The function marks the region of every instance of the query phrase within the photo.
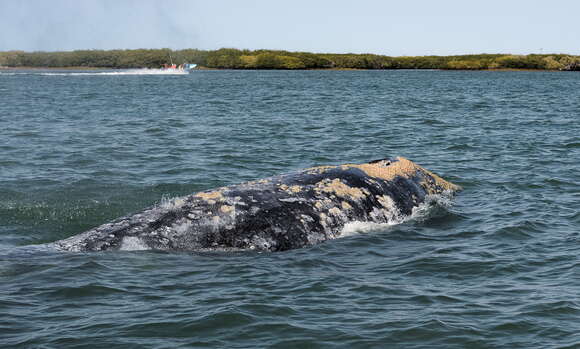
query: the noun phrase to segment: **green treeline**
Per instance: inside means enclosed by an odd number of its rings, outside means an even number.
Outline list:
[[[195,63],[201,67],[221,69],[441,69],[464,70],[503,69],[570,70],[580,70],[580,57],[564,54],[535,54],[525,55],[491,54],[445,56],[408,56],[394,57],[371,54],[326,54],[302,52],[293,52],[274,50],[244,50],[224,48],[212,51],[192,49],[177,50],[163,49],[111,50],[83,50],[60,52],[34,52],[12,51],[0,52],[0,66],[15,67],[50,67],[54,68],[77,67],[118,68],[157,68],[171,61],[176,64],[187,63]]]

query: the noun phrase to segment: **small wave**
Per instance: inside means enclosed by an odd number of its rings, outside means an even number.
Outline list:
[[[61,299],[67,299],[67,300],[83,298],[96,298],[128,293],[125,289],[118,287],[113,287],[100,284],[92,283],[90,284],[75,286],[67,286],[55,288],[50,290],[45,293],[46,297]]]
[[[130,70],[114,71],[85,72],[67,72],[41,73],[38,75],[49,76],[113,76],[136,75],[188,75],[190,72],[179,70],[153,69],[128,69]]]
[[[412,213],[406,220],[410,220],[422,222],[426,221],[432,218],[447,214],[448,213],[453,204],[453,194],[450,192],[446,192],[436,195],[427,195],[424,202],[419,205],[413,209]]]

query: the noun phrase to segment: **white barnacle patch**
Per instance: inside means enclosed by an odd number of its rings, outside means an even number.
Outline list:
[[[365,188],[352,187],[346,184],[339,179],[329,180],[328,178],[316,183],[314,190],[318,192],[321,192],[329,194],[332,196],[337,196],[343,198],[347,198],[353,200],[359,200],[365,197],[369,194],[368,190]]]
[[[380,205],[379,207],[375,207],[369,214],[373,221],[378,222],[384,222],[399,223],[403,221],[404,219],[401,214],[400,211],[394,201],[390,196],[386,195],[376,196],[377,201]]]
[[[209,205],[213,205],[217,202],[221,202],[225,200],[225,197],[224,197],[222,192],[218,190],[214,190],[216,191],[203,192],[195,194],[194,196],[203,200]]]
[[[393,200],[390,196],[384,195],[380,196],[376,196],[377,200],[384,208],[389,209],[397,209],[395,204]]]
[[[173,225],[172,228],[175,232],[179,234],[183,234],[187,232],[190,228],[192,226],[192,222],[189,220],[182,220]]]
[[[324,229],[326,230],[327,228],[327,222],[328,216],[324,213],[320,213],[319,216],[319,222]]]
[[[120,250],[125,251],[129,251],[148,250],[150,249],[145,242],[140,239],[139,237],[133,236],[127,236],[123,238],[120,246]]]
[[[302,187],[298,185],[295,185],[289,186],[285,184],[279,184],[278,186],[281,190],[286,192],[287,193],[292,195],[293,194],[300,193],[298,192],[302,191]]]
[[[270,250],[276,244],[274,240],[263,236],[253,235],[251,239],[249,240],[248,244],[248,248],[252,250]]]
[[[329,214],[333,216],[338,217],[342,215],[342,211],[337,207],[334,207],[328,210]]]
[[[289,191],[292,193],[297,193],[301,191],[302,191],[302,187],[301,187],[298,185],[294,185],[289,187]]]
[[[454,191],[461,190],[461,187],[446,181],[440,177],[407,159],[399,157],[394,162],[390,162],[387,164],[381,163],[353,164],[344,165],[342,168],[357,168],[361,170],[371,177],[387,181],[390,181],[397,177],[410,178],[417,176],[423,177],[423,179],[420,183],[429,194],[436,194],[441,192],[441,190],[447,190]]]
[[[298,202],[303,202],[307,201],[303,198],[298,198],[292,197],[290,198],[279,198],[278,201],[291,203]]]
[[[323,198],[325,199],[315,201],[314,203],[314,207],[320,211],[321,211],[330,207],[334,205],[334,201],[329,198]]]
[[[307,238],[308,244],[312,245],[317,244],[326,240],[326,235],[320,232],[312,231],[311,231],[307,234]]]
[[[328,227],[333,230],[328,232],[331,233],[331,236],[335,236],[337,232],[333,227],[339,226],[346,222],[350,220],[347,214],[342,210],[338,207],[331,207],[327,212],[327,214],[321,213],[320,215],[321,219],[320,222],[323,227],[327,230]]]
[[[314,222],[314,220],[311,216],[302,214],[301,213],[300,218],[301,222],[304,223],[308,223],[306,222],[310,223]]]
[[[234,212],[235,207],[233,206],[227,205],[223,205],[220,207],[220,211],[223,213],[230,213]]]

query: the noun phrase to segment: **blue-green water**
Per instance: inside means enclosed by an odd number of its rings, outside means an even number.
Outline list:
[[[337,71],[196,71],[189,75],[141,75],[86,72],[0,71],[0,347],[29,348],[325,347],[380,348],[575,348],[580,347],[580,74],[552,72]],[[316,165],[361,162],[397,155],[406,157],[464,187],[452,207],[438,207],[404,224],[365,232],[307,248],[277,253],[172,253],[148,252],[65,253],[28,251],[24,246],[62,239],[169,198]]]

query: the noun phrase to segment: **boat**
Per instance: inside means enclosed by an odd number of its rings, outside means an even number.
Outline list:
[[[195,68],[198,64],[191,64],[185,63],[180,65],[172,64],[164,64],[160,69],[164,71],[170,72],[181,73],[188,72]]]
[[[174,64],[171,55],[169,56],[171,64],[164,64],[161,68],[161,70],[178,73],[181,72],[188,72],[196,68],[197,64],[188,63],[184,63],[179,65]]]

